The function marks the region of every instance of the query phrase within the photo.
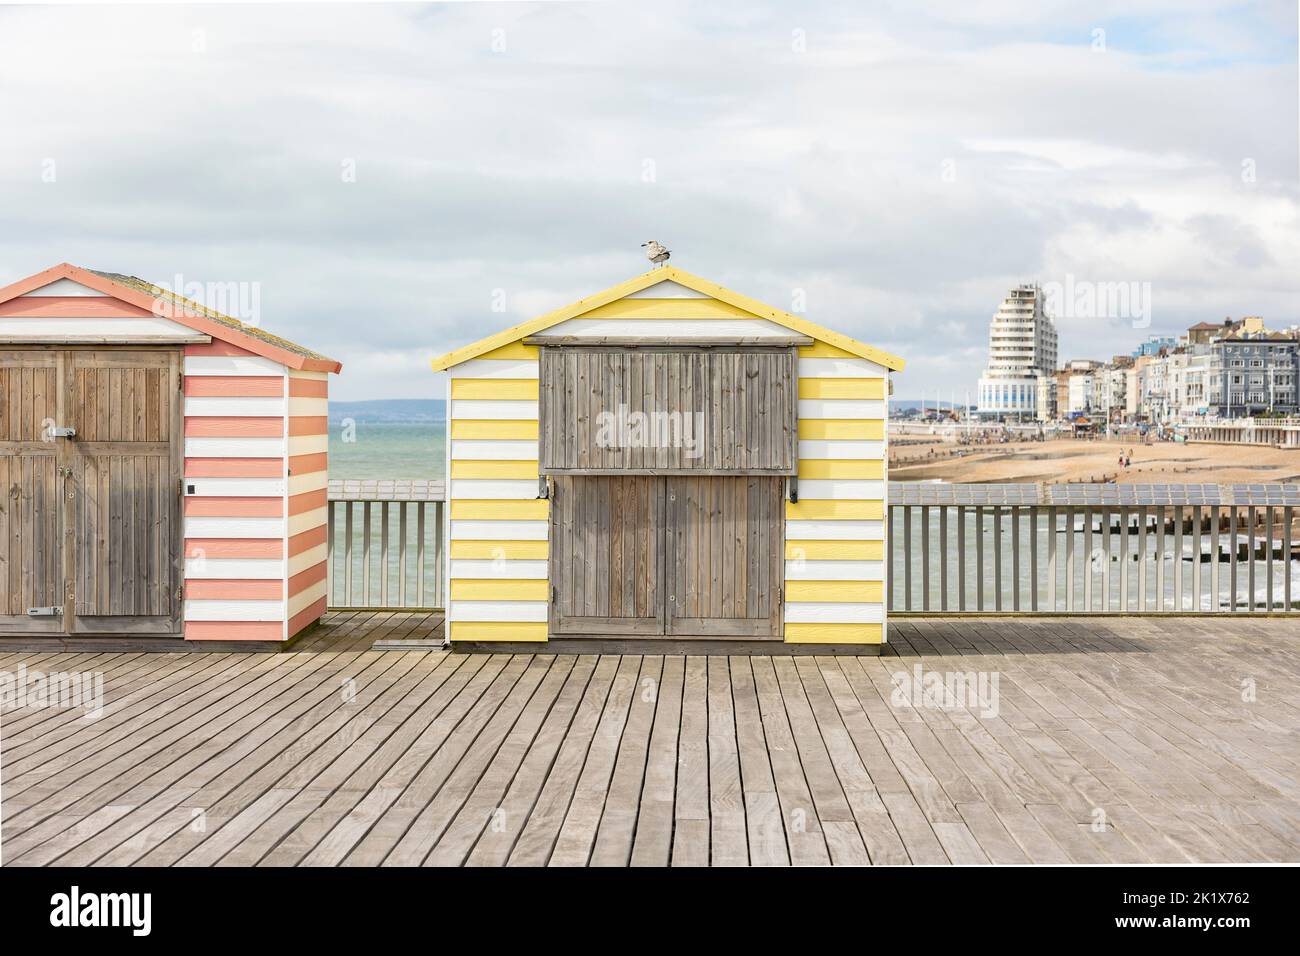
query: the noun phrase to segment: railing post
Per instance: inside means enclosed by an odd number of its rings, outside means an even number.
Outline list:
[[[1210,509],[1210,552],[1211,556],[1210,577],[1210,588],[1211,592],[1209,606],[1210,612],[1217,613],[1221,611],[1220,600],[1220,532],[1221,514],[1219,505],[1212,505]]]
[[[1185,506],[1180,504],[1176,508],[1176,522],[1174,534],[1174,595],[1173,610],[1181,612],[1183,608],[1183,526],[1185,512]]]
[[[334,574],[335,563],[334,559],[335,541],[335,528],[336,502],[327,500],[327,606],[339,606],[336,593],[337,589]]]
[[[1157,515],[1156,570],[1156,595],[1155,610],[1163,612],[1166,608],[1165,589],[1166,576],[1165,567],[1166,563],[1165,542],[1165,526],[1169,519],[1169,508],[1161,507],[1155,510]]]
[[[417,605],[424,606],[425,584],[425,517],[427,502],[421,501],[417,502],[416,554],[416,579]]]
[[[922,574],[922,610],[930,611],[930,563],[929,559],[930,529],[930,507],[922,505],[920,509],[920,518]]]
[[[1285,577],[1284,584],[1284,613],[1292,612],[1291,555],[1291,529],[1293,517],[1293,510],[1291,506],[1283,508],[1283,532],[1282,555],[1282,566]]]
[[[399,532],[399,591],[398,600],[399,606],[407,607],[407,501],[401,501],[398,510]],[[416,606],[420,606],[417,601]]]
[[[389,559],[390,555],[389,542],[389,526],[390,522],[389,503],[386,499],[380,506],[380,519],[381,523],[380,542],[381,557],[380,576],[380,599],[376,606],[388,606],[390,598],[389,585]]]
[[[911,528],[912,522],[912,508],[908,506],[903,510],[904,524],[903,534],[904,540],[903,558],[904,564],[904,610],[912,610],[912,562],[911,558],[913,545]]]
[[[1229,531],[1230,545],[1229,573],[1230,577],[1230,594],[1229,611],[1234,613],[1237,611],[1238,597],[1238,511],[1235,503],[1230,509]]]
[[[1253,612],[1256,608],[1256,571],[1255,544],[1257,516],[1256,508],[1252,506],[1247,509],[1248,530],[1247,531],[1248,591],[1249,598],[1246,610]]]
[[[994,547],[994,588],[995,610],[1002,611],[1002,510],[1001,506],[994,506],[993,510],[994,522],[993,541]]]
[[[1265,510],[1266,518],[1266,570],[1267,594],[1266,611],[1271,614],[1274,609],[1274,596],[1273,573],[1274,566],[1273,553],[1273,542],[1274,526],[1273,515],[1274,509],[1272,505],[1268,505]]]
[[[1201,594],[1202,584],[1202,533],[1201,529],[1202,513],[1200,505],[1193,505],[1192,510],[1192,566],[1191,570],[1192,592],[1192,604],[1191,609],[1194,613],[1200,611],[1202,607],[1202,598]]]
[[[966,562],[965,515],[966,509],[964,505],[956,506],[957,522],[957,584],[958,608],[961,612],[966,610]]]
[[[354,529],[354,502],[349,500],[345,504],[345,541],[344,552],[345,600],[343,606],[353,606],[353,551]]]
[[[371,501],[367,500],[363,504],[363,526],[362,531],[363,535],[362,548],[362,598],[359,606],[366,607],[371,605],[371,592],[370,581],[371,563],[370,559],[371,539]]]
[[[940,505],[939,510],[940,600],[940,608],[944,611],[948,611],[948,564],[949,558],[948,535],[948,505]]]
[[[1038,596],[1038,548],[1037,541],[1038,509],[1034,505],[1028,509],[1029,527],[1030,596],[1030,608],[1032,612],[1037,612],[1039,603]]]
[[[975,511],[976,526],[975,530],[976,544],[976,560],[977,598],[976,610],[981,612],[985,611],[984,590],[984,542],[983,538],[984,510],[983,506],[976,506]]]

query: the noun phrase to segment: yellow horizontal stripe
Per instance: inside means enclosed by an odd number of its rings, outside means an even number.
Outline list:
[[[522,341],[513,341],[503,345],[478,357],[485,359],[507,360],[526,359],[538,359],[538,346],[525,345]]]
[[[785,544],[785,558],[792,561],[841,560],[883,560],[884,541],[839,541],[787,540]]]
[[[536,479],[539,474],[537,461],[528,461],[456,460],[451,463],[451,475],[453,479]]]
[[[547,638],[547,624],[543,622],[520,623],[508,622],[450,622],[447,626],[449,639],[453,641],[545,642]]]
[[[785,582],[785,599],[790,602],[881,602],[883,592],[882,583],[877,581],[800,581]]]
[[[453,419],[451,425],[451,437],[455,439],[476,440],[529,440],[538,438],[539,427],[537,420],[487,420]]]
[[[885,431],[883,419],[801,419],[798,423],[798,438],[803,439],[846,440],[883,440]]]
[[[528,579],[452,579],[450,583],[450,596],[454,600],[513,601],[545,601],[549,599],[548,589],[549,585],[546,580]]]
[[[816,644],[883,644],[883,626],[878,624],[787,623],[784,629],[785,643]]]
[[[786,503],[786,520],[849,519],[874,519],[878,520],[883,518],[883,502],[879,501],[812,500]]]
[[[669,299],[637,298],[624,298],[608,303],[576,316],[585,319],[646,318],[683,319],[740,318],[755,319],[759,316],[723,301],[711,298]]]
[[[856,479],[879,480],[884,478],[884,463],[880,460],[835,460],[801,459],[798,464],[798,477],[804,479]]]
[[[450,558],[455,559],[478,560],[498,560],[509,559],[542,560],[548,558],[548,541],[516,541],[494,540],[485,541],[469,540],[453,540],[450,545]]]
[[[513,499],[501,500],[485,499],[481,500],[469,499],[451,500],[450,507],[450,517],[455,520],[545,520],[548,516],[548,501],[544,499]]]
[[[537,401],[539,393],[539,379],[452,379],[451,399],[478,400],[516,400]]]
[[[885,380],[881,378],[800,378],[798,382],[798,398],[805,399],[879,400],[885,398]]]
[[[834,357],[855,358],[861,357],[856,354],[839,348],[819,340],[810,346],[800,347],[798,351],[801,358],[830,358]]]

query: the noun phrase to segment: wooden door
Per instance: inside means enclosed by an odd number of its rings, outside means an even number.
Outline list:
[[[118,350],[75,351],[68,353],[67,393],[69,423],[77,430],[75,438],[65,441],[70,482],[65,519],[74,532],[67,565],[74,596],[68,629],[75,633],[179,633],[181,629],[181,538],[180,479],[183,450],[183,411],[181,387],[181,353],[177,350]]]
[[[670,636],[696,636],[704,638],[780,639],[783,574],[783,479],[774,476],[746,475],[742,476],[676,476],[667,478],[666,633]]]
[[[29,608],[62,608],[66,599],[63,568],[60,443],[47,432],[51,425],[60,424],[62,367],[60,352],[16,349],[0,351],[0,632],[20,634],[62,633],[62,615],[29,616]]]
[[[657,636],[664,633],[665,610],[662,574],[665,503],[663,479],[651,476],[559,476],[554,481],[551,505],[550,560],[552,591],[551,632],[563,635]]]

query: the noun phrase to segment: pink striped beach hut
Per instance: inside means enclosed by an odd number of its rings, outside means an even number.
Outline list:
[[[132,276],[86,269],[63,263],[0,289],[0,642],[71,646],[116,644],[271,649],[283,646],[319,621],[326,607],[328,376],[341,370],[341,363],[260,329],[257,315],[233,317]],[[246,290],[231,282],[218,289],[247,304]]]

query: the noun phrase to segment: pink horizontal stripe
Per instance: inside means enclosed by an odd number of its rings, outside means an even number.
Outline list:
[[[184,381],[184,394],[190,397],[284,397],[284,382],[282,378],[274,376],[187,376]]]
[[[184,515],[189,516],[230,517],[282,517],[284,513],[284,500],[277,497],[201,497],[187,496],[184,500]]]
[[[276,478],[284,476],[284,461],[277,458],[265,459],[213,458],[186,458],[185,463],[185,477],[201,477]]]
[[[185,436],[190,437],[218,437],[241,438],[264,437],[278,438],[284,435],[284,424],[282,418],[251,417],[247,416],[215,417],[201,417],[187,416],[185,422]]]
[[[187,640],[262,641],[281,641],[283,637],[282,624],[278,622],[185,622],[184,635]]]
[[[149,311],[109,296],[20,296],[0,304],[0,317],[61,318],[145,318],[153,316]]]
[[[207,579],[188,579],[185,584],[185,596],[190,599],[199,600],[268,600],[277,601],[282,599],[284,583],[281,579],[239,580]]]

